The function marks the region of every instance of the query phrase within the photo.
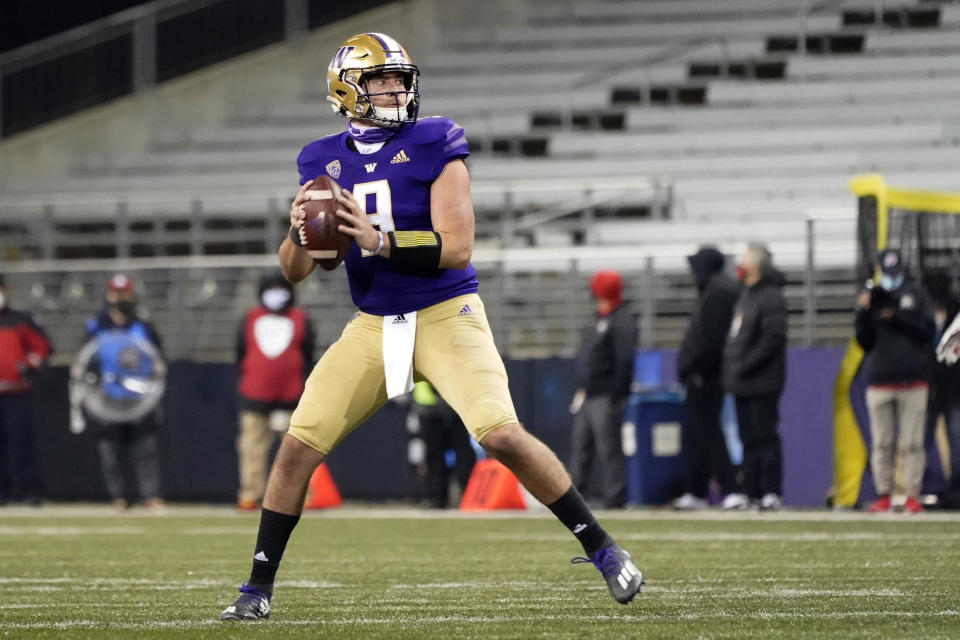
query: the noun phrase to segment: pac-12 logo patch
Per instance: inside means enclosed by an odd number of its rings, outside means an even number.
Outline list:
[[[341,174],[341,166],[339,160],[334,160],[326,165],[325,169],[330,176],[335,179],[339,178]]]

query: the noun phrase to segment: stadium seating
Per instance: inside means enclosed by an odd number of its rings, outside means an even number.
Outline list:
[[[525,24],[445,28],[436,47],[409,45],[424,70],[424,111],[452,116],[463,124],[475,151],[471,159],[480,249],[628,244],[636,256],[625,267],[641,273],[641,256],[653,256],[659,283],[681,282],[684,256],[699,243],[713,241],[734,252],[747,240],[767,240],[792,274],[792,308],[797,309],[804,294],[805,238],[808,211],[825,208],[847,212],[847,223],[817,225],[818,256],[832,283],[851,270],[855,248],[851,224],[853,199],[846,186],[847,177],[870,170],[883,173],[889,182],[917,188],[955,188],[960,145],[956,106],[960,93],[960,4],[912,0],[885,0],[881,17],[870,0],[818,3],[805,15],[794,0],[671,0],[559,2],[539,0],[526,4],[531,18]],[[243,220],[245,224],[221,233],[242,245],[283,220],[295,169],[292,159],[303,142],[340,129],[323,100],[324,84],[313,70],[299,81],[304,90],[269,101],[239,101],[217,122],[157,127],[140,151],[92,149],[69,160],[70,174],[57,177],[57,192],[41,198],[10,192],[0,198],[9,233],[41,251],[34,221],[39,212],[60,223],[114,219],[120,205],[132,221],[167,216],[175,225],[146,224],[124,231],[148,244],[166,234],[204,253],[208,244],[192,218]],[[569,265],[551,274],[524,273],[538,288],[567,276]],[[516,345],[533,322],[530,310],[513,318]],[[817,322],[838,312],[828,302]],[[508,291],[525,267],[513,279],[496,285]],[[545,332],[570,332],[565,322]],[[549,344],[527,334],[527,345]],[[837,291],[817,285],[827,300]],[[56,241],[69,244],[69,229]],[[665,202],[670,220],[661,220]],[[222,197],[225,184],[233,198]]]
[[[810,179],[794,185],[810,190],[807,198],[790,190],[797,206],[772,214],[800,215],[817,193],[828,195],[831,204],[842,205],[846,189],[836,174],[875,170],[904,175],[951,165],[959,156],[948,123],[960,83],[942,81],[960,73],[960,35],[947,28],[897,31],[884,28],[844,27],[845,11],[873,9],[870,3],[844,2],[803,19],[805,32],[866,33],[861,55],[785,55],[764,52],[769,37],[797,32],[800,21],[795,2],[622,2],[602,0],[575,4],[535,3],[540,20],[494,30],[461,29],[449,35],[443,50],[424,56],[426,108],[462,120],[478,148],[487,137],[536,135],[546,139],[543,155],[534,160],[478,154],[471,164],[475,180],[501,180],[519,175],[532,177],[653,176],[675,181],[676,213],[701,212],[696,200],[699,193],[741,194],[717,205],[720,218],[743,201],[745,221],[757,215],[756,196],[769,197],[782,187],[773,182],[752,198],[746,193],[755,187],[742,177],[771,173]],[[156,134],[150,152],[78,159],[75,170],[86,178],[68,184],[79,191],[121,190],[134,177],[140,190],[163,192],[177,186],[198,191],[228,175],[247,174],[244,185],[283,188],[293,170],[280,170],[303,140],[337,129],[336,123],[322,122],[323,96],[315,83],[295,102],[242,106],[220,127]],[[685,83],[691,63],[724,57],[784,57],[786,70],[782,80],[709,79],[705,87],[705,104],[697,107],[626,107],[623,129],[601,133],[562,127],[541,131],[532,125],[531,113],[541,110],[612,110],[611,89],[627,84]],[[943,5],[939,23],[945,28],[957,22],[956,6]],[[717,174],[726,172],[738,185],[724,185]],[[617,61],[599,73],[595,60]],[[904,2],[884,4],[887,9],[917,6]],[[581,40],[592,42],[589,50],[574,46]],[[935,53],[922,49],[928,40]]]

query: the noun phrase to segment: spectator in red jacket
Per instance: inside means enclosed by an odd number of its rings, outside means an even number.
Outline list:
[[[239,369],[240,421],[237,443],[240,483],[237,506],[241,510],[257,510],[265,492],[268,454],[275,439],[279,439],[287,431],[291,413],[296,406],[304,387],[304,380],[314,364],[314,331],[302,308],[296,306],[293,287],[280,273],[265,275],[260,284],[258,304],[247,311],[238,333],[237,358]]]
[[[38,370],[44,365],[50,353],[50,344],[44,332],[28,314],[12,309],[8,306],[7,291],[4,278],[0,274],[0,505],[11,498],[18,498],[35,505],[40,504],[41,486],[34,450],[34,427],[29,393]]]

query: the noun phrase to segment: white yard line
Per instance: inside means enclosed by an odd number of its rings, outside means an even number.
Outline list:
[[[113,587],[127,589],[139,587],[151,589],[194,589],[214,587],[221,587],[225,584],[222,579],[206,578],[201,578],[189,580],[157,580],[138,578],[65,578],[60,577],[48,578],[8,578],[0,577],[0,584],[5,589],[9,589],[11,585],[79,585],[85,588],[92,588]],[[307,589],[330,588],[338,588],[344,586],[339,583],[323,581],[301,580],[281,580],[276,583],[277,587],[284,588],[303,588]]]
[[[142,535],[146,533],[145,528],[128,526],[106,527],[55,526],[26,526],[6,525],[0,527],[0,536],[48,536],[57,537],[115,535]]]

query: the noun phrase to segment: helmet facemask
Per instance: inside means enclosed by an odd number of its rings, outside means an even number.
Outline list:
[[[359,84],[360,88],[358,104],[365,103],[369,107],[366,115],[361,117],[365,120],[369,120],[380,126],[390,128],[396,127],[402,124],[415,122],[418,114],[419,104],[419,71],[414,67],[393,69],[387,68],[381,70],[367,71],[361,76]],[[403,74],[404,91],[394,91],[370,92],[368,88],[368,81],[377,75],[392,72],[398,72]],[[380,107],[375,105],[373,97],[384,96],[397,96],[399,104],[393,107]]]

